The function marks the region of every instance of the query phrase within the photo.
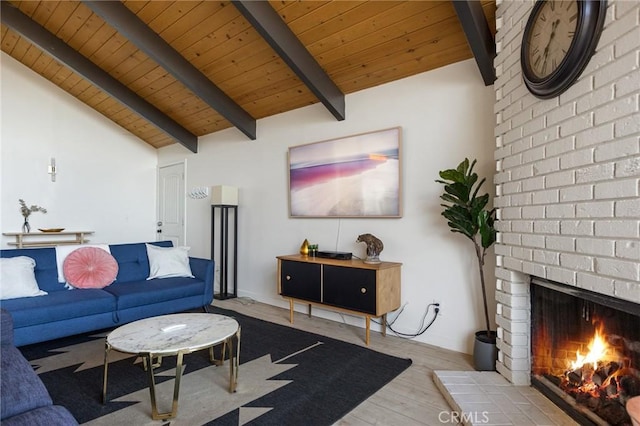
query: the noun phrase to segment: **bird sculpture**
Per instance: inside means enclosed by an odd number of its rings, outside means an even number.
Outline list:
[[[363,262],[371,264],[376,264],[381,263],[379,256],[384,247],[382,241],[373,235],[368,233],[359,235],[356,241],[358,243],[363,242],[367,245],[366,249],[367,257]]]

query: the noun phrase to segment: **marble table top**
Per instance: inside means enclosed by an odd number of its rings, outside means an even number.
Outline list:
[[[239,323],[234,319],[223,315],[203,313],[181,313],[148,318],[129,323],[117,328],[107,336],[107,342],[114,349],[122,352],[138,354],[149,353],[160,355],[175,354],[180,351],[187,352],[198,350],[215,345],[234,335],[239,330]]]

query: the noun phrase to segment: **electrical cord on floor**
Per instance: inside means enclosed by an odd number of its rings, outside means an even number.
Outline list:
[[[399,317],[403,310],[406,304],[402,306],[402,307],[394,319],[390,322],[386,321],[386,327],[399,337],[412,338],[419,336],[426,332],[435,321],[438,315],[439,311],[439,303],[429,303],[422,318],[420,326],[417,333],[414,334],[404,333],[394,330],[392,326]],[[434,315],[433,317],[425,327],[425,321],[429,312],[429,311],[432,306],[434,307]],[[371,320],[378,324],[382,324],[379,321]]]
[[[393,325],[398,318],[399,318],[407,304],[406,302],[405,304],[403,304],[399,311],[397,313],[395,317],[391,322],[387,321],[386,324],[388,326]],[[379,325],[382,323],[373,319],[372,320],[370,320]]]

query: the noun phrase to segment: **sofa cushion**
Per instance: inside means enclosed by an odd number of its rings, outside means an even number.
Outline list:
[[[79,425],[75,419],[67,409],[58,405],[50,405],[52,406],[41,407],[7,419],[3,419],[2,424],[5,426],[32,426],[36,425],[59,426],[68,426]]]
[[[50,396],[44,385],[28,362],[14,346],[3,345],[0,354],[0,385],[1,415],[2,423],[5,423],[4,419],[14,416],[39,407],[43,407],[53,404]]]
[[[118,263],[119,269],[118,274],[116,279],[116,283],[141,281],[146,279],[149,275],[149,263],[145,243],[135,243],[131,244],[118,244],[110,245],[111,253]],[[153,242],[152,244],[161,247],[172,247],[171,241]]]
[[[58,283],[64,283],[68,282],[68,281],[65,275],[64,266],[67,257],[78,250],[90,247],[99,249],[104,251],[110,254],[110,249],[109,245],[105,244],[84,244],[82,245],[61,245],[55,247],[56,255],[56,259],[58,278]]]
[[[50,247],[45,248],[17,249],[5,249],[0,251],[0,257],[5,258],[10,258],[20,256],[26,256],[35,260],[36,264],[34,272],[40,289],[49,293],[53,291],[66,291],[63,285],[59,284],[57,278],[57,273],[55,249]]]
[[[102,288],[107,286],[113,282],[116,278],[118,270],[118,265],[114,257],[108,252],[96,247],[85,247],[76,250],[68,255],[64,262],[64,275],[68,283],[75,288]]]
[[[150,271],[148,280],[156,278],[181,277],[187,277],[194,278],[189,263],[189,254],[188,256],[189,247],[160,247],[150,244],[146,244],[147,253],[149,261],[149,265]]]
[[[35,262],[32,258],[24,256],[19,256],[11,258],[0,258],[0,299],[4,300],[25,297],[42,296],[48,294],[38,288],[34,272]]]
[[[114,296],[100,289],[84,289],[80,290],[67,290],[60,292],[53,292],[44,297],[14,299],[3,301],[2,306],[11,312],[16,328],[58,321],[102,313],[116,311],[116,302]]]
[[[111,293],[117,297],[117,309],[120,310],[144,305],[148,305],[193,296],[204,294],[204,281],[193,278],[176,277],[174,278],[157,279],[149,280],[143,279],[142,281],[122,283],[115,283],[103,290]]]

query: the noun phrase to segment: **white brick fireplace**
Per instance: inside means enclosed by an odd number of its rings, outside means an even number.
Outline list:
[[[514,384],[523,385],[530,383],[530,277],[536,276],[634,302],[640,304],[640,0],[609,0],[605,27],[595,54],[575,84],[564,94],[549,100],[540,100],[530,94],[523,83],[520,64],[520,49],[524,27],[533,7],[534,1],[498,0],[496,41],[498,53],[495,62],[497,75],[495,112],[496,116],[496,197],[493,204],[498,208],[498,229],[496,287],[499,360],[497,370]]]

